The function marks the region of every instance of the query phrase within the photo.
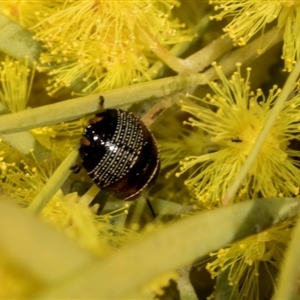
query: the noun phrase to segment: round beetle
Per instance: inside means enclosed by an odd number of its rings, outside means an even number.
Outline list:
[[[156,179],[160,168],[160,159],[156,141],[151,133],[141,120],[136,117],[130,112],[119,109],[104,109],[92,118],[89,125],[85,128],[80,144],[79,152],[82,160],[81,164],[86,170],[93,181],[102,189],[112,194],[114,197],[125,200],[135,200],[145,188]],[[104,98],[100,95],[100,104],[103,108]],[[75,172],[81,168],[77,165]]]

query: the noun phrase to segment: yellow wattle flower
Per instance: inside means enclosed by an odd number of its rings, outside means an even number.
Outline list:
[[[34,76],[35,74],[35,63],[31,69],[30,69],[28,65],[28,60],[26,57],[24,63],[13,59],[6,55],[5,60],[1,61],[0,76],[0,99],[3,104],[12,112],[17,112],[25,109],[27,105],[28,99],[30,94]]]
[[[213,257],[213,261],[207,264],[206,268],[214,278],[224,272],[228,273],[228,284],[238,290],[239,299],[255,299],[264,298],[263,293],[272,292],[268,290],[263,290],[259,291],[260,276],[264,276],[271,277],[270,281],[275,285],[276,275],[280,268],[291,234],[292,229],[297,222],[297,218],[288,219],[266,231],[247,238],[226,248],[223,248],[209,255]]]
[[[102,1],[88,0],[86,1],[66,1],[59,10],[43,20],[33,28],[36,35],[36,39],[44,43],[46,50],[41,56],[42,65],[39,69],[50,72],[54,77],[50,91],[54,92],[62,86],[70,86],[77,80],[84,86],[83,93],[107,90],[151,79],[147,72],[149,68],[156,60],[150,49],[160,44],[167,46],[192,39],[179,21],[171,17],[172,7],[179,5],[177,0],[141,1]],[[142,37],[144,35],[153,39],[151,46]],[[69,26],[64,26],[67,19]]]
[[[38,128],[31,130],[31,132],[37,140],[43,147],[45,149],[51,152],[52,157],[58,158],[59,160],[63,160],[74,148],[78,144],[83,132],[83,130],[86,125],[86,120],[84,117],[83,119],[67,122],[57,124],[50,126]]]
[[[43,210],[41,214],[43,221],[49,223],[58,228],[82,247],[98,255],[106,255],[115,245],[119,245],[124,239],[124,237],[129,235],[131,231],[109,224],[113,218],[126,213],[128,207],[125,203],[122,207],[117,209],[106,215],[97,216],[93,209],[89,207],[88,201],[94,198],[99,191],[98,188],[92,188],[81,197],[74,193],[65,194],[59,189]],[[10,197],[23,207],[27,207],[42,189],[49,179],[53,171],[56,167],[55,163],[51,162],[38,163],[28,159],[28,161],[21,161],[20,167],[13,163],[7,163],[4,161],[0,161],[0,175],[2,192]]]
[[[215,67],[221,81],[220,83],[210,82],[209,85],[213,93],[201,99],[193,96],[188,96],[195,102],[182,100],[182,109],[192,114],[194,117],[189,119],[186,123],[201,129],[209,134],[211,141],[215,146],[215,151],[198,155],[188,156],[181,162],[181,167],[178,176],[190,168],[190,174],[185,183],[192,192],[195,198],[207,207],[218,206],[226,191],[237,175],[257,138],[259,133],[270,113],[280,91],[275,85],[266,97],[260,89],[255,93],[250,91],[249,79],[251,69],[247,69],[247,79],[242,79],[240,67],[238,63],[238,69],[229,80],[223,75],[221,67]],[[300,139],[299,130],[300,113],[295,113],[295,109],[300,107],[300,95],[296,94],[286,101],[285,105],[269,134],[255,162],[243,183],[234,201],[238,202],[259,197],[293,196],[299,194],[300,180],[299,164],[296,158],[300,156],[300,151],[291,149],[289,145],[291,141]]]
[[[225,0],[211,0],[209,4],[216,4],[214,8],[218,13],[210,18],[220,20],[226,17],[233,17],[232,21],[226,26],[223,29],[226,33],[233,41],[235,45],[243,46],[258,32],[264,32],[267,25],[277,19],[277,26],[283,29],[283,37],[284,41],[282,57],[285,62],[285,70],[290,72],[296,62],[300,57],[300,41],[297,34],[294,33],[300,31],[300,6],[299,1],[286,1],[282,0],[264,1],[240,0],[231,1]],[[262,49],[257,49],[261,51]]]
[[[29,28],[33,26],[43,17],[47,16],[53,9],[54,4],[55,6],[55,1],[42,1],[20,0],[11,0],[9,1],[0,1],[0,8],[1,12],[24,27]]]

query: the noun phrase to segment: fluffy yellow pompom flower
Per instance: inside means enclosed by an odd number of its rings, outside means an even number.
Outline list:
[[[82,135],[83,130],[86,125],[86,119],[84,118],[78,120],[62,123],[57,124],[50,126],[38,128],[31,130],[31,132],[34,136],[44,148],[51,152],[52,157],[56,157],[60,160],[62,160],[74,149]]]
[[[215,67],[222,83],[210,82],[209,84],[214,94],[208,94],[205,98],[201,99],[192,96],[188,97],[196,101],[182,101],[182,109],[192,114],[196,118],[190,118],[187,124],[201,128],[210,135],[211,140],[219,150],[197,156],[190,156],[181,162],[181,170],[177,176],[191,168],[191,173],[185,184],[190,188],[197,199],[209,207],[218,206],[226,191],[233,181],[244,163],[269,115],[280,91],[276,85],[271,89],[267,98],[260,89],[255,93],[250,91],[249,78],[251,69],[247,69],[248,75],[246,79],[241,78],[240,64],[238,68],[229,81],[224,75],[220,67]],[[243,182],[235,201],[240,201],[260,197],[293,196],[299,194],[300,180],[299,163],[297,159],[300,155],[300,151],[289,148],[290,142],[299,140],[300,120],[300,95],[296,94],[286,101],[283,109],[279,115],[249,173]]]
[[[42,1],[20,0],[11,0],[9,1],[0,1],[0,11],[7,16],[17,22],[23,27],[28,28],[35,25],[41,18],[46,16],[52,11],[53,7],[54,1]]]
[[[296,33],[300,32],[300,2],[298,1],[279,0],[267,1],[263,1],[253,0],[255,1],[243,0],[228,1],[226,0],[211,0],[209,4],[217,4],[214,9],[219,12],[211,18],[220,20],[226,17],[233,17],[232,21],[223,29],[233,40],[236,45],[245,45],[253,35],[260,31],[264,31],[266,26],[273,21],[278,19],[277,24],[278,27],[283,29],[283,36],[284,40],[282,57],[285,62],[285,70],[290,71],[292,70],[293,66],[300,56],[300,41],[299,37]]]
[[[25,109],[27,105],[28,100],[32,85],[35,72],[35,63],[31,69],[30,69],[28,65],[28,60],[26,57],[24,63],[19,62],[21,61],[14,60],[8,56],[1,62],[0,69],[0,101],[12,112],[17,112]]]
[[[115,226],[110,223],[113,218],[126,213],[128,206],[125,204],[106,215],[97,216],[87,202],[92,200],[98,192],[98,188],[88,190],[81,198],[75,193],[64,194],[61,190],[58,190],[51,200],[43,210],[40,217],[46,222],[62,230],[65,234],[76,242],[82,247],[100,256],[106,255],[115,245],[119,245],[130,232],[122,227]],[[1,182],[0,186],[4,194],[9,196],[22,206],[27,207],[42,189],[49,179],[53,170],[57,166],[52,162],[37,163],[29,159],[21,161],[18,167],[15,163],[7,163],[0,158],[0,176]]]
[[[151,79],[147,72],[155,58],[151,52],[151,48],[155,48],[158,44],[165,45],[170,45],[191,39],[178,20],[170,18],[173,6],[180,4],[175,0],[127,1],[102,1],[88,0],[86,1],[65,1],[58,11],[43,20],[33,28],[36,34],[36,39],[44,43],[46,50],[41,56],[42,70],[51,71],[55,78],[51,89],[52,93],[62,86],[72,86],[78,80],[83,87],[82,93],[102,91]],[[154,41],[151,45],[145,40],[149,38]]]
[[[248,238],[232,245],[227,248],[223,248],[214,253],[210,254],[214,259],[212,262],[208,263],[206,267],[213,277],[218,276],[226,271],[229,286],[232,286],[232,299],[256,299],[269,298],[271,292],[274,287],[267,288],[259,290],[259,284],[266,284],[267,279],[274,284],[276,280],[276,276],[280,268],[291,234],[291,228],[295,227],[296,218],[288,219],[268,230]],[[239,296],[234,298],[234,294]]]

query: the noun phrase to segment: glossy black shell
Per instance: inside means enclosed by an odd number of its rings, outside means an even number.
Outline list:
[[[160,163],[159,153],[155,139],[146,126],[136,117],[132,113],[119,109],[108,109],[97,114],[95,118],[91,120],[91,124],[85,128],[79,151],[82,159],[82,164],[92,179],[100,188],[105,190],[112,194],[117,198],[125,200],[132,200],[138,197],[142,190],[156,179],[159,171]]]

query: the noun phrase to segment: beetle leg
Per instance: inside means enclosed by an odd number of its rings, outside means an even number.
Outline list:
[[[72,164],[70,168],[73,172],[74,174],[78,174],[82,168],[83,166],[82,167],[82,162],[79,162]]]
[[[90,145],[91,147],[91,143],[86,137],[82,137],[80,140],[80,145],[89,147]],[[91,118],[90,122],[92,120]]]
[[[103,119],[103,113],[100,113],[96,114],[96,116],[90,119],[89,122],[91,124],[95,124],[99,122]]]
[[[148,198],[146,198],[146,202],[148,206],[148,208],[149,208],[154,219],[156,218],[156,214]]]

